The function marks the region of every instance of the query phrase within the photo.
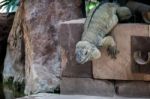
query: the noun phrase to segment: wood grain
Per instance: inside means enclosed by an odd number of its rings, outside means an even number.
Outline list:
[[[99,79],[107,79],[124,80],[141,80],[150,81],[150,76],[149,74],[139,73],[133,73],[131,70],[131,36],[148,36],[149,34],[148,29],[148,25],[142,24],[120,24],[116,26],[116,27],[112,32],[112,33],[114,36],[117,43],[117,46],[120,52],[117,56],[117,59],[115,60],[110,58],[107,54],[106,49],[101,49],[102,53],[102,54],[101,58],[97,60],[93,60],[93,74],[94,78]]]

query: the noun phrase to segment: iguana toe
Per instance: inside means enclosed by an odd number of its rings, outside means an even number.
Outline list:
[[[116,59],[117,57],[116,56],[119,52],[119,51],[116,46],[112,46],[108,47],[107,51],[109,56],[111,56],[111,58]]]

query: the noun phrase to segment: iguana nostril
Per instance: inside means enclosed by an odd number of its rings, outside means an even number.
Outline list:
[[[85,55],[87,55],[87,52],[85,52]]]

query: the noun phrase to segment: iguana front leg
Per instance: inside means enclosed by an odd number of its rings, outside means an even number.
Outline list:
[[[119,51],[117,48],[116,43],[113,38],[112,36],[106,36],[108,37],[104,37],[102,40],[102,47],[106,47],[107,49],[108,55],[112,56],[110,57],[116,59],[116,55],[120,52]]]

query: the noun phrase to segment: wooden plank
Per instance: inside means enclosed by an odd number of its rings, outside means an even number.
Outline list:
[[[133,97],[139,97],[137,98],[142,97],[145,99],[146,99],[147,96],[147,99],[150,97],[150,89],[149,85],[150,87],[150,82],[140,81],[118,81],[115,83],[116,93],[116,94],[120,96]]]
[[[106,49],[103,48],[102,51],[102,55],[100,59],[96,60],[93,61],[93,72],[94,78],[99,79],[108,79],[125,80],[146,80],[144,81],[150,80],[150,76],[149,74],[141,73],[133,73],[131,70],[131,36],[148,36],[148,25],[140,24],[121,24],[117,26],[112,32],[114,36],[117,43],[118,48],[120,52],[117,56],[117,59],[115,60],[110,58],[107,54]]]
[[[83,30],[83,24],[85,20],[84,18],[82,19],[67,21],[60,23],[60,28],[58,30],[59,34],[58,32],[59,35],[58,36],[60,41],[61,55],[62,58],[61,63],[61,68],[63,69],[62,76],[65,77],[76,77],[87,78],[91,78],[92,76],[92,62],[88,62],[85,64],[78,64],[75,59],[75,48],[76,44],[80,39],[81,41],[81,37]]]
[[[105,80],[94,80],[90,78],[62,78],[60,86],[60,90],[61,94],[66,94],[75,95],[79,94],[80,95],[93,95],[102,96],[100,95],[105,96],[113,96],[115,94],[115,90],[114,85],[112,82]]]

